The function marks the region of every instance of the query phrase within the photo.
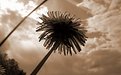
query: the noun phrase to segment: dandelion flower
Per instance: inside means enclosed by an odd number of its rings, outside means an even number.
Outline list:
[[[70,13],[64,12],[65,13],[58,11],[51,11],[47,13],[47,17],[46,15],[41,15],[43,16],[39,18],[43,21],[40,23],[39,24],[39,28],[38,26],[36,31],[39,32],[37,31],[42,31],[44,32],[40,35],[39,40],[40,41],[44,39],[45,40],[43,45],[47,48],[46,49],[52,50],[55,51],[59,50],[57,51],[60,53],[62,53],[63,51],[64,55],[68,55],[68,54],[72,55],[72,53],[75,53],[76,55],[77,51],[80,52],[81,50],[81,46],[84,46],[87,39],[86,40],[87,36],[86,38],[85,33],[86,31],[84,27],[81,27],[81,22],[83,22],[79,19],[73,18],[75,17],[69,14]]]

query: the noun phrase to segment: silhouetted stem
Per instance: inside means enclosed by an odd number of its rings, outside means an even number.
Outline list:
[[[10,36],[20,25],[27,17],[37,9],[47,1],[48,0],[45,0],[41,3],[35,8],[26,16],[22,19],[12,31],[4,38],[0,44],[0,48],[4,43]]]
[[[52,48],[51,49],[42,60],[33,71],[31,74],[32,75],[36,75],[38,72],[42,67],[46,61],[53,51],[57,49],[60,44],[60,42],[55,42]]]
[[[50,50],[42,60],[33,71],[31,74],[32,75],[36,75],[40,69],[41,69],[43,65],[46,61],[53,51],[54,50]]]

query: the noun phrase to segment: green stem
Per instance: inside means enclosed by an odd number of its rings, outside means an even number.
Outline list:
[[[0,44],[0,48],[4,43],[10,36],[20,25],[27,17],[37,9],[47,1],[48,0],[45,0],[41,3],[35,8],[26,16],[22,19],[12,31],[4,38]]]

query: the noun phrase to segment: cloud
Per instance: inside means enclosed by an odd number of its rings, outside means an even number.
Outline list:
[[[39,36],[36,32],[36,27],[37,21],[35,21],[36,17],[33,13],[32,15],[25,20],[17,29],[7,40],[1,48],[0,46],[0,50],[5,50],[7,53],[9,57],[9,58],[13,58],[19,63],[20,67],[24,68],[25,71],[29,73],[33,68],[34,65],[35,67],[35,65],[37,61],[33,59],[40,58],[41,58],[41,54],[42,55],[44,51],[42,53],[43,47],[42,48],[41,43],[38,42],[38,36]],[[6,36],[15,26],[16,25],[23,19],[23,15],[25,12],[25,10],[29,10],[30,9],[20,10],[23,8],[12,10],[12,8],[15,9],[12,7],[10,7],[6,5],[6,7],[2,6],[3,8],[0,12],[1,16],[0,14],[0,43]],[[20,4],[15,1],[15,2],[10,1],[10,3],[13,3],[16,7]],[[27,7],[31,6],[29,3]],[[42,11],[41,15],[43,12],[45,13],[44,11],[40,10]],[[34,60],[33,62],[30,60]],[[32,65],[33,65],[33,66],[29,66]],[[37,17],[39,17],[38,15]],[[27,64],[28,63],[30,64]]]
[[[62,1],[63,0],[53,0],[49,1],[49,0],[45,3],[45,7],[46,5],[49,11],[57,11],[68,12],[73,15],[75,15],[75,17],[83,19],[86,19],[92,16],[92,14],[88,12],[86,8],[82,7],[78,7],[75,5],[66,0]]]
[[[0,41],[1,43],[3,39],[4,39],[14,26],[14,23],[15,25],[18,21],[19,19],[20,21],[21,17],[19,14],[18,15],[16,11],[12,11],[8,9],[6,11],[2,10],[4,11],[0,11],[2,14],[0,16]],[[7,40],[0,49],[0,50],[4,50],[4,51],[8,50],[10,45],[9,40]],[[12,22],[10,21],[13,20]]]
[[[115,75],[120,75],[121,72],[120,71],[121,67],[119,67],[121,64],[121,59],[120,61],[121,53],[119,51],[111,49],[106,49],[108,50],[101,50],[93,52],[87,57],[92,59],[89,60],[90,63],[92,63],[92,65],[90,65],[90,69],[96,69],[97,68],[98,69],[96,73],[96,75],[108,75],[108,74],[112,75],[117,74]]]
[[[82,56],[75,55],[71,57],[72,56],[67,56],[67,57],[59,55],[52,55],[52,56],[45,65],[44,65],[42,70],[40,70],[39,74],[43,75],[47,74],[54,75],[81,75],[81,74],[84,75],[108,75],[108,74],[112,75],[117,74],[115,75],[120,75],[121,71],[120,73],[121,65],[121,53],[119,51],[115,50],[108,49],[106,50],[102,50],[94,51],[88,54],[85,54]]]
[[[13,33],[9,39],[9,41],[11,44],[8,51],[7,50],[8,55],[10,58],[14,58],[20,65],[20,67],[21,67],[28,73],[32,71],[33,67],[33,65],[34,67],[36,63],[37,65],[36,61],[37,63],[37,58],[40,59],[43,54],[44,50],[43,52],[43,48],[41,44],[41,43],[38,42],[38,36],[39,36],[36,32],[36,24],[37,22],[32,19],[28,18],[27,20],[26,18],[26,21]]]

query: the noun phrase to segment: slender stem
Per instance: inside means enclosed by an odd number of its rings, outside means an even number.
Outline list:
[[[46,61],[53,51],[54,50],[50,50],[42,60],[33,71],[31,74],[32,75],[36,75],[40,69],[41,69],[43,65]]]
[[[27,17],[37,9],[47,1],[48,0],[45,0],[41,3],[35,8],[26,16],[22,19],[12,31],[4,38],[0,44],[0,48],[4,43],[10,36],[20,25]]]
[[[41,61],[33,71],[31,74],[32,75],[36,75],[38,72],[42,67],[47,60],[50,55],[51,55],[53,51],[57,49],[60,43],[60,42],[57,41],[57,43],[56,41],[51,49]]]

